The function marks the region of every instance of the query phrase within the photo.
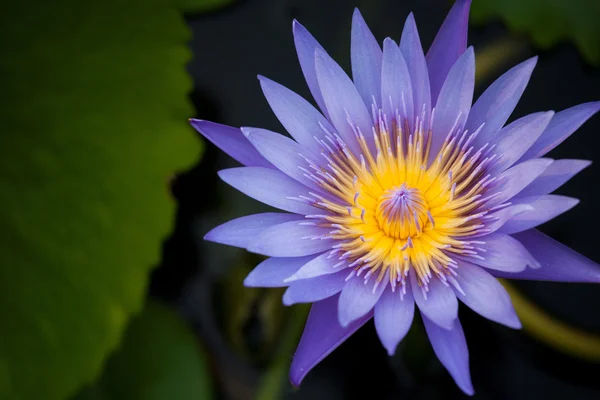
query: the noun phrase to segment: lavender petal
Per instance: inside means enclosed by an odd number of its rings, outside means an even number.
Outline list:
[[[324,136],[323,128],[332,133],[334,129],[326,118],[306,100],[294,92],[279,84],[265,77],[259,76],[260,83],[265,96],[274,113],[284,127],[297,142],[314,153],[318,154],[323,150],[316,138],[322,139]]]
[[[472,107],[468,120],[465,127],[469,132],[474,132],[483,124],[484,124],[474,142],[476,145],[481,146],[489,142],[504,125],[512,113],[527,85],[534,68],[537,62],[537,57],[533,57],[517,65],[505,73],[501,76],[485,90]]]
[[[600,110],[600,101],[581,104],[562,111],[555,114],[547,128],[539,138],[520,159],[525,160],[536,157],[541,157],[557,146],[565,140],[593,115]]]
[[[348,274],[342,271],[331,275],[292,282],[286,291],[283,296],[283,301],[284,305],[288,306],[299,303],[311,303],[323,300],[335,295],[343,290],[346,283],[345,278]]]
[[[412,324],[414,313],[414,300],[409,286],[407,286],[407,293],[401,298],[400,288],[394,292],[389,288],[384,292],[374,308],[374,319],[376,330],[381,342],[388,352],[391,357],[394,353],[398,345],[408,332]]]
[[[299,61],[301,68],[310,91],[317,104],[325,116],[328,117],[328,115],[318,81],[315,66],[315,52],[318,48],[323,52],[325,52],[324,48],[320,45],[302,24],[295,20],[293,22],[293,30],[294,40]]]
[[[388,126],[392,126],[392,119],[397,113],[412,126],[414,119],[413,102],[413,98],[410,74],[405,61],[399,48],[390,38],[385,38],[383,48],[383,58],[381,74],[381,102],[384,113],[386,115]]]
[[[431,158],[435,157],[449,133],[453,132],[454,134],[461,133],[468,117],[472,102],[474,86],[475,63],[473,47],[469,47],[458,59],[452,68],[449,72],[438,97],[433,118],[433,133],[431,149]]]
[[[340,295],[338,309],[338,315],[340,324],[344,327],[348,326],[352,322],[362,317],[371,311],[379,299],[386,287],[387,282],[384,278],[383,282],[377,282],[376,276],[365,283],[362,277],[355,276],[347,282]]]
[[[311,260],[315,256],[306,256],[304,257],[281,258],[275,257],[269,258],[256,266],[244,280],[244,285],[247,287],[286,287],[285,279],[296,272],[302,265]]]
[[[208,140],[235,160],[246,166],[253,166],[269,168],[273,167],[267,160],[262,157],[244,136],[239,128],[232,127],[208,121],[195,119],[190,119],[190,124]]]
[[[204,236],[205,240],[242,248],[246,248],[251,240],[257,235],[261,233],[268,228],[286,222],[303,220],[303,217],[295,214],[275,213],[264,213],[260,214],[249,215],[232,220],[214,228]]]
[[[278,208],[282,210],[300,214],[314,214],[318,209],[304,202],[293,199],[301,195],[305,196],[309,196],[309,189],[305,186],[289,177],[280,171],[271,168],[255,167],[241,167],[222,170],[218,173],[220,178],[226,183],[250,197],[255,199],[265,204]]]
[[[497,271],[514,272],[519,272],[524,270],[529,266],[535,268],[540,267],[534,256],[516,239],[508,235],[500,233],[493,233],[478,239],[486,243],[479,246],[486,251],[480,253],[483,259],[473,259],[471,261],[483,267]]]
[[[524,197],[514,201],[515,205],[520,204],[525,204],[530,205],[531,209],[518,214],[513,217],[504,224],[498,231],[504,233],[511,234],[527,230],[535,227],[548,221],[569,210],[579,203],[579,200],[574,198],[556,195],[544,195],[538,196]]]
[[[510,200],[525,188],[546,170],[553,160],[541,158],[529,160],[513,166],[503,172],[499,176],[499,186],[494,190],[493,194],[495,197],[491,200],[495,204],[501,204]]]
[[[581,160],[562,159],[560,160],[556,160],[539,176],[528,186],[518,194],[518,198],[523,197],[548,194],[557,189],[578,173],[591,164],[591,161]]]
[[[251,240],[247,247],[248,251],[273,257],[297,257],[320,253],[330,249],[335,242],[330,239],[323,240],[318,238],[328,235],[330,229],[309,225],[304,225],[304,222],[292,221],[287,223],[279,224],[267,229]]]
[[[517,120],[500,130],[492,140],[496,145],[495,153],[502,156],[495,168],[500,171],[507,169],[515,163],[539,137],[547,126],[554,114],[551,110],[550,112],[540,112],[528,115]]]
[[[309,166],[305,158],[311,153],[293,140],[280,134],[264,129],[257,128],[241,127],[243,133],[256,148],[261,155],[281,171],[295,180],[314,190],[320,190],[320,186],[315,182],[307,177],[305,171],[309,170]]]
[[[315,64],[319,85],[330,120],[348,146],[355,154],[359,154],[359,148],[356,136],[355,129],[359,129],[366,138],[368,143],[373,142],[371,131],[373,123],[370,113],[353,83],[343,70],[331,57],[321,50],[317,49],[315,53]],[[351,117],[351,123],[347,119]]]
[[[517,315],[514,309],[509,295],[502,285],[493,276],[483,269],[467,262],[460,262],[456,278],[461,290],[455,289],[456,296],[471,309],[486,318],[515,329],[521,329],[521,324]]]
[[[449,72],[459,57],[465,52],[467,41],[468,19],[471,0],[457,0],[448,14],[437,34],[428,52],[426,57],[429,74],[429,79],[431,87],[431,99],[433,103],[436,103],[439,94]]]
[[[429,282],[429,288],[425,298],[424,290],[418,283],[414,271],[409,272],[411,288],[414,299],[418,307],[422,314],[441,327],[448,330],[452,329],[454,325],[454,321],[458,318],[458,301],[453,291],[450,287],[446,286],[436,277]]]
[[[408,68],[410,76],[413,95],[415,115],[423,118],[424,130],[428,132],[429,126],[429,119],[431,112],[431,95],[428,71],[427,70],[427,64],[417,29],[413,14],[411,12],[406,20],[403,30],[399,46]],[[426,113],[422,117],[422,111]]]
[[[296,273],[289,277],[287,281],[291,282],[303,279],[313,278],[324,275],[335,273],[343,269],[346,265],[337,267],[340,262],[337,258],[330,256],[330,253],[325,253],[320,256],[313,259],[301,267]]]
[[[434,351],[441,363],[448,371],[453,378],[460,389],[468,395],[473,395],[474,391],[471,380],[469,368],[469,355],[466,341],[460,321],[456,319],[451,329],[447,330],[440,327],[423,315],[423,320],[425,328]]]
[[[355,9],[352,20],[351,41],[351,54],[352,74],[355,86],[366,105],[371,105],[374,99],[380,99],[382,51],[377,41],[369,29],[364,19],[357,8]]]
[[[536,269],[527,269],[521,272],[516,273],[500,272],[493,272],[494,276],[512,279],[534,280],[541,281],[576,282],[589,283],[600,283],[600,265],[540,232],[534,229],[515,234],[514,237],[524,245],[536,260],[540,263],[541,267]]]
[[[338,297],[335,296],[313,304],[301,339],[294,356],[292,362],[290,369],[290,382],[297,387],[312,368],[328,355],[370,319],[372,315],[367,315],[344,328],[339,324],[337,316],[338,301]]]

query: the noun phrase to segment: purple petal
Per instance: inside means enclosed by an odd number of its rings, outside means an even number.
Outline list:
[[[346,283],[345,279],[348,275],[348,271],[340,271],[334,274],[292,282],[284,294],[283,299],[283,303],[288,306],[299,303],[310,303],[320,301],[335,295],[344,289]]]
[[[315,55],[315,63],[319,85],[330,120],[346,143],[355,154],[359,154],[358,142],[352,124],[359,129],[367,139],[369,144],[372,140],[372,122],[370,114],[356,88],[350,79],[342,69],[331,57],[321,50],[317,49]],[[351,125],[347,118],[351,118],[352,125]]]
[[[597,112],[600,110],[600,101],[598,102],[591,102],[578,105],[562,111],[555,114],[547,128],[530,149],[523,155],[522,160],[524,160],[536,157],[540,157],[544,155],[561,143],[580,127],[584,123]]]
[[[322,138],[324,134],[323,128],[331,132],[335,130],[326,118],[307,101],[297,94],[283,86],[265,77],[259,76],[260,83],[264,94],[273,111],[283,126],[297,142],[314,153],[319,154],[322,150],[321,146],[315,138]]]
[[[523,162],[512,167],[503,172],[499,176],[499,186],[494,192],[495,196],[492,203],[501,204],[511,199],[543,173],[546,168],[554,161],[550,159],[545,159],[534,159]]]
[[[537,269],[530,269],[517,273],[494,273],[495,276],[513,279],[548,281],[577,282],[600,283],[600,265],[560,243],[540,232],[534,229],[522,232],[514,235],[528,250],[536,260],[540,263],[541,267]]]
[[[533,57],[517,65],[505,73],[486,89],[472,107],[465,129],[471,132],[475,132],[482,124],[485,124],[480,131],[474,143],[480,146],[490,141],[495,135],[504,125],[512,113],[527,85],[533,70],[537,62],[537,57]]]
[[[469,367],[469,354],[463,330],[459,320],[455,319],[452,329],[448,330],[441,328],[425,316],[423,316],[423,322],[434,351],[441,363],[448,371],[462,391],[468,395],[474,395],[474,390],[471,381]]]
[[[393,291],[389,288],[384,292],[375,306],[374,313],[374,320],[376,329],[380,340],[390,356],[394,354],[397,347],[400,342],[405,336],[411,327],[414,315],[414,300],[409,286],[407,286],[407,293],[401,298],[400,290]]]
[[[468,117],[473,97],[475,65],[473,48],[471,46],[456,62],[448,74],[447,78],[442,87],[436,103],[435,111],[433,117],[433,134],[431,152],[431,158],[435,157],[447,136],[451,132],[461,132]]]
[[[247,287],[282,287],[287,286],[285,279],[296,272],[300,267],[315,256],[306,256],[304,257],[282,258],[269,258],[262,262],[251,271],[249,275],[245,279],[243,284]]]
[[[296,273],[288,278],[286,282],[291,282],[303,279],[313,278],[318,276],[330,274],[340,271],[342,266],[337,258],[331,257],[329,252],[321,255],[311,260],[300,268]]]
[[[483,237],[478,240],[484,241],[485,245],[479,245],[486,251],[479,254],[484,258],[471,260],[471,261],[486,268],[500,271],[515,272],[522,271],[528,266],[536,268],[540,266],[536,260],[519,241],[508,235],[499,233],[493,233]]]
[[[352,322],[362,317],[371,311],[386,288],[388,281],[385,277],[382,282],[378,282],[375,276],[365,283],[363,277],[355,276],[347,282],[340,295],[339,302],[339,309],[338,313],[339,321],[342,326],[347,326]]]
[[[241,127],[243,133],[256,148],[262,156],[270,162],[281,171],[292,178],[308,187],[320,188],[316,183],[305,176],[305,171],[309,170],[309,165],[304,157],[313,158],[309,151],[304,148],[293,140],[280,134],[264,129],[257,128]]]
[[[465,52],[467,41],[468,21],[469,11],[471,0],[457,0],[444,21],[433,42],[428,52],[426,57],[429,74],[429,79],[431,87],[431,98],[433,103],[435,103],[448,74],[458,58]]]
[[[271,164],[259,154],[251,143],[245,138],[240,129],[208,121],[195,119],[190,119],[190,124],[208,140],[231,157],[242,164],[248,166],[256,166],[272,168]]]
[[[311,225],[305,225],[304,221],[293,221],[273,226],[267,229],[250,241],[247,248],[249,251],[273,257],[297,257],[320,253],[330,249],[334,243],[331,239],[320,239],[330,233],[330,228],[324,228]]]
[[[562,160],[556,160],[539,176],[528,186],[519,193],[518,197],[524,197],[529,196],[542,195],[550,193],[557,189],[582,170],[590,165],[592,161],[580,160],[560,159]]]
[[[301,201],[294,199],[301,195],[308,196],[309,189],[305,186],[295,181],[283,173],[274,169],[258,167],[239,167],[219,171],[219,177],[225,182],[248,196],[268,205],[287,211],[300,214],[314,214],[317,209]]]
[[[293,359],[290,369],[290,380],[293,385],[298,386],[309,371],[370,319],[371,315],[368,315],[356,321],[345,328],[340,326],[337,318],[338,300],[337,295],[314,304],[313,305],[309,314],[303,334]]]
[[[249,215],[229,221],[221,225],[214,228],[205,235],[204,239],[210,241],[237,247],[246,248],[251,240],[256,236],[272,226],[283,223],[293,221],[303,220],[303,217],[295,214],[273,213],[263,213],[261,214]]]
[[[579,203],[579,200],[574,198],[556,195],[545,195],[541,196],[536,196],[519,198],[517,202],[531,206],[532,208],[513,217],[498,230],[503,233],[511,234],[527,230],[535,227],[548,221],[569,210]]]
[[[413,99],[411,81],[410,75],[405,61],[399,48],[389,37],[384,40],[383,58],[381,74],[381,102],[384,113],[388,121],[388,126],[391,126],[391,119],[398,114],[412,126],[414,120]]]
[[[310,91],[317,104],[326,117],[328,116],[317,78],[315,66],[315,52],[318,48],[325,53],[324,49],[306,29],[306,28],[294,19],[293,24],[293,30],[294,40],[299,61],[301,68]]]
[[[417,29],[413,14],[411,12],[405,22],[399,47],[407,65],[411,79],[415,115],[423,118],[424,130],[428,132],[429,126],[429,119],[431,111],[431,97],[429,79],[427,65]],[[425,115],[422,114],[424,108]]]
[[[502,171],[511,166],[518,160],[537,139],[542,133],[547,126],[554,114],[551,110],[550,112],[540,112],[528,115],[517,120],[500,130],[492,140],[496,143],[495,153],[502,156],[495,168],[500,171]]]
[[[351,53],[352,73],[355,85],[365,104],[368,105],[372,104],[374,100],[380,100],[381,75],[382,51],[377,41],[369,29],[358,9],[355,9],[352,20],[351,41]]]
[[[486,318],[515,329],[521,329],[521,324],[517,315],[514,309],[509,295],[499,281],[490,274],[481,268],[472,264],[465,262],[460,262],[456,278],[461,290],[455,290],[456,296],[471,309]]]
[[[452,329],[454,322],[458,316],[458,301],[453,291],[450,287],[446,286],[435,276],[429,283],[429,290],[424,295],[424,290],[418,284],[414,271],[409,272],[412,291],[413,296],[418,307],[421,312],[436,324],[445,329]]]
[[[509,207],[504,208],[490,215],[494,219],[489,223],[485,226],[487,232],[484,235],[494,232],[498,230],[508,221],[512,218],[526,211],[532,210],[534,208],[527,204],[516,204]]]

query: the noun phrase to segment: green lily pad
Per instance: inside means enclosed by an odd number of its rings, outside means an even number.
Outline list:
[[[210,400],[213,396],[210,374],[207,367],[205,354],[198,345],[197,339],[181,319],[164,305],[151,302],[141,314],[133,318],[127,329],[121,346],[108,360],[103,375],[96,385],[86,388],[75,400],[126,399],[161,400],[171,399],[184,400]]]
[[[116,347],[130,315],[141,308],[150,268],[158,262],[161,242],[171,229],[175,204],[168,194],[167,181],[174,171],[189,166],[198,155],[199,146],[185,121],[193,112],[185,97],[192,84],[184,69],[190,55],[186,45],[190,34],[180,14],[169,2],[158,0],[96,0],[90,1],[62,0],[48,1],[7,2],[0,13],[0,83],[2,99],[0,141],[0,316],[0,399],[63,399],[97,376],[107,353]]]
[[[569,40],[574,42],[585,59],[596,66],[600,65],[600,25],[598,21],[600,17],[600,1],[593,0],[478,0],[473,2],[471,10],[472,19],[477,23],[483,23],[492,18],[499,17],[506,23],[511,30],[529,35],[537,46],[547,49],[559,42]]]

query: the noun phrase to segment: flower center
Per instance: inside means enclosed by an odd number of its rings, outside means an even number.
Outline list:
[[[424,197],[418,188],[409,188],[405,182],[400,186],[387,190],[380,196],[376,210],[376,218],[380,228],[385,232],[385,234],[396,239],[404,239],[421,235],[424,227],[428,220],[428,207]]]
[[[344,265],[351,269],[348,278],[361,275],[366,281],[374,277],[378,282],[389,281],[393,290],[398,285],[405,286],[409,272],[413,271],[418,282],[426,291],[429,280],[434,276],[445,282],[452,277],[457,266],[456,257],[478,257],[480,242],[475,238],[486,231],[486,222],[492,219],[488,203],[492,195],[487,192],[497,178],[488,172],[497,160],[491,148],[474,149],[471,144],[477,133],[451,131],[434,155],[432,151],[432,134],[430,128],[423,128],[423,119],[416,119],[413,129],[406,123],[399,124],[400,118],[397,114],[390,122],[386,122],[382,112],[374,110],[373,140],[370,144],[360,130],[354,127],[358,148],[352,151],[339,136],[327,132],[327,140],[323,142],[323,155],[327,161],[325,167],[307,160],[312,173],[306,168],[307,176],[320,185],[326,196],[311,192],[314,199],[303,198],[314,206],[323,210],[325,214],[311,215],[307,217],[318,220],[315,225],[332,229],[327,234],[312,239],[330,239],[336,242],[330,255],[340,260],[339,265]]]

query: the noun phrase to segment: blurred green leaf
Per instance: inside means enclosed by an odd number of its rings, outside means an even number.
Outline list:
[[[536,45],[546,49],[561,41],[572,40],[587,61],[595,65],[600,65],[600,25],[598,21],[600,17],[600,0],[478,0],[473,2],[471,14],[473,20],[477,23],[483,23],[494,17],[499,17],[508,25],[511,30],[528,34],[533,40]]]
[[[205,354],[198,345],[197,339],[182,320],[172,311],[163,305],[151,301],[142,313],[132,319],[127,329],[121,346],[108,360],[102,377],[95,386],[86,388],[75,400],[124,399],[159,400],[171,399],[184,400],[209,400],[213,398],[210,375],[207,367]]]
[[[0,18],[0,86],[2,95],[0,145],[0,274],[0,399],[63,399],[97,376],[107,353],[117,345],[129,316],[141,308],[149,270],[159,260],[160,242],[170,231],[175,203],[169,197],[167,183],[172,172],[188,166],[198,155],[198,145],[185,119],[193,114],[185,96],[192,86],[184,67],[190,56],[186,43],[190,34],[179,12],[166,0],[91,1],[61,0],[56,2],[34,1],[5,3]]]
[[[299,304],[288,308],[288,320],[283,333],[281,336],[278,348],[274,358],[264,374],[257,390],[256,400],[268,400],[282,398],[286,388],[290,387],[288,376],[290,366],[295,351],[303,332],[310,308],[309,304]]]
[[[184,11],[189,12],[205,12],[214,11],[218,9],[229,5],[235,2],[235,0],[173,0],[175,5]]]
[[[284,288],[273,288],[265,289],[244,287],[243,283],[244,279],[255,266],[265,259],[263,257],[245,252],[218,284],[216,303],[220,305],[219,313],[224,336],[227,340],[229,345],[241,355],[255,363],[261,365],[272,358],[280,336],[287,323],[288,308],[283,305],[281,299],[284,292]]]

